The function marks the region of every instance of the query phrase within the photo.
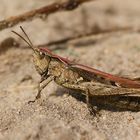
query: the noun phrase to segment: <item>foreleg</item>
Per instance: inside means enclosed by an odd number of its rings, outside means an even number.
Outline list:
[[[40,98],[41,98],[41,91],[55,78],[52,76],[48,76],[47,79],[41,78],[41,79],[38,85],[38,92],[35,98],[35,100],[27,102],[29,103],[34,102]],[[42,86],[41,84],[42,82]]]

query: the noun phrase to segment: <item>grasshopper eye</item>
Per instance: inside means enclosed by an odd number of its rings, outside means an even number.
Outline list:
[[[45,53],[41,52],[39,52],[41,59],[45,57]]]

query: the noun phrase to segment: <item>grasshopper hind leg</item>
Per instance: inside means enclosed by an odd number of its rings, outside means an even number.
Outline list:
[[[86,100],[87,106],[89,110],[89,112],[93,115],[97,115],[97,109],[93,106],[92,105],[90,101],[91,101],[91,96],[89,88],[86,86],[85,86],[85,84],[71,84],[65,82],[64,84],[63,82],[63,86],[67,88],[78,90],[79,90],[84,93],[82,94],[86,96]],[[86,82],[86,85],[88,84]]]
[[[95,117],[98,113],[98,111],[96,107],[92,106],[91,101],[90,93],[88,89],[86,91],[86,103],[89,111],[91,115],[95,115]]]

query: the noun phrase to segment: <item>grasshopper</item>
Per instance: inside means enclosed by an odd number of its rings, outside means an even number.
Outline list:
[[[16,32],[12,31],[23,39],[33,51],[33,61],[36,69],[39,74],[40,74],[41,78],[39,85],[38,92],[35,100],[39,99],[41,96],[41,91],[52,81],[54,81],[59,85],[69,89],[73,89],[78,91],[85,95],[86,97],[86,102],[88,107],[91,108],[90,101],[90,97],[93,96],[108,96],[112,95],[116,96],[116,95],[120,96],[131,95],[139,95],[140,93],[140,83],[139,81],[135,79],[131,79],[123,77],[110,74],[93,68],[85,65],[79,64],[60,56],[53,53],[47,48],[40,48],[34,47],[31,41],[26,33],[22,27],[20,27],[27,39],[26,39]]]

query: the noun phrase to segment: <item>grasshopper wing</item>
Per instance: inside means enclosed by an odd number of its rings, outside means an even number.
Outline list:
[[[93,81],[101,82],[102,83],[106,84],[106,83],[114,86],[118,86],[126,88],[135,88],[140,89],[140,82],[137,80],[135,80],[131,79],[118,76],[114,75],[104,72],[101,71],[87,66],[80,64],[71,64],[71,68],[74,70],[75,70],[81,74],[81,76],[88,80]]]

